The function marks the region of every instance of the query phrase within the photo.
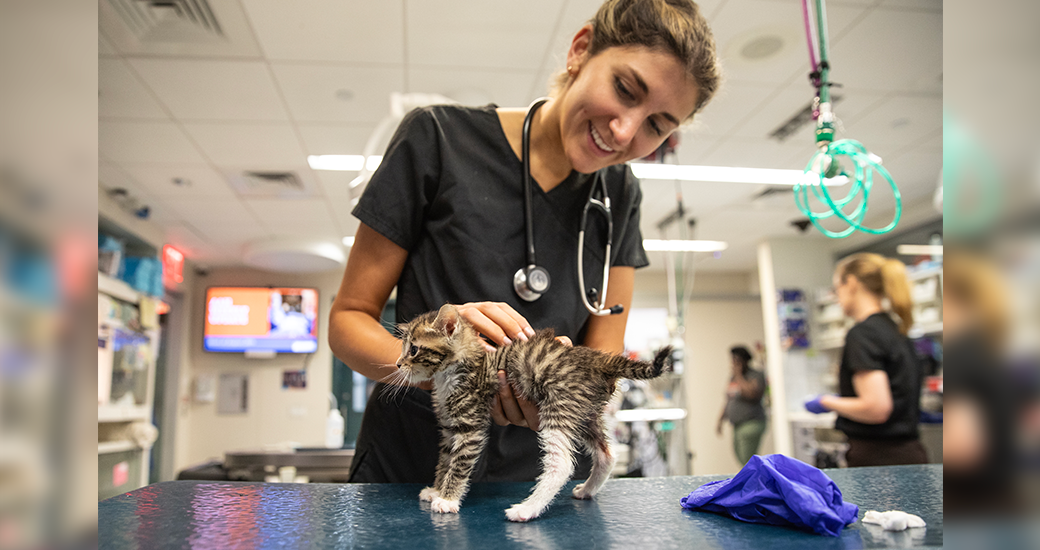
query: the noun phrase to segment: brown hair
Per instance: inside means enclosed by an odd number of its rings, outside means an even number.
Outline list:
[[[881,298],[887,298],[894,313],[898,314],[900,332],[906,335],[913,323],[912,305],[909,282],[907,278],[905,265],[898,260],[871,253],[859,253],[842,260],[837,269],[838,277],[844,282],[849,275],[856,277],[869,292]]]
[[[589,22],[592,26],[591,41],[588,52],[592,57],[612,47],[629,46],[642,46],[671,53],[679,60],[698,87],[698,96],[694,113],[699,112],[715,94],[721,82],[721,66],[716,54],[715,40],[707,22],[696,3],[690,0],[607,0]],[[566,70],[554,76],[552,87],[553,95],[565,88],[571,77]]]

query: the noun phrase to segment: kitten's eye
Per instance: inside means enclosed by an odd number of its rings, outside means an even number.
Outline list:
[[[409,350],[409,356],[410,356],[414,357],[418,352],[418,348],[416,345],[412,345]]]

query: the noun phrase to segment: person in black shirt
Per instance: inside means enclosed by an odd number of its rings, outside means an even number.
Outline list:
[[[489,347],[526,339],[536,329],[551,327],[575,343],[621,353],[635,270],[647,264],[639,227],[640,189],[625,162],[648,155],[706,104],[719,84],[720,70],[711,33],[696,4],[688,0],[609,0],[575,35],[566,56],[567,69],[556,78],[552,97],[533,112],[530,133],[533,229],[541,266],[548,269],[553,284],[537,302],[521,301],[512,285],[514,272],[525,265],[525,233],[521,144],[526,109],[436,106],[413,111],[404,119],[353,213],[361,222],[330,317],[330,346],[335,354],[354,370],[378,382],[394,372],[402,343],[383,329],[378,318],[392,290],[397,287],[396,321],[402,322],[451,302],[489,340]],[[381,398],[386,386],[378,383],[363,418],[351,475],[354,482],[432,482],[438,451],[438,433],[428,388],[407,388],[394,399]],[[501,372],[502,390],[491,407],[496,426],[474,473],[473,480],[532,480],[538,475],[537,408],[514,397]],[[591,317],[579,297],[576,254],[581,214],[596,174],[605,179],[612,204],[614,234],[611,258],[602,258],[607,220],[592,215],[586,234],[584,270],[588,286],[597,286],[601,262],[608,263],[610,283],[602,303],[623,305],[624,314]]]
[[[838,264],[834,278],[834,290],[845,313],[857,321],[847,334],[839,372],[839,396],[822,395],[806,403],[806,408],[815,414],[833,410],[839,414],[835,426],[847,435],[849,442],[846,458],[849,466],[871,466],[927,463],[926,452],[918,437],[919,407],[922,372],[915,352],[907,334],[913,322],[909,287],[904,264],[875,254],[856,254]],[[883,308],[883,299],[889,301],[899,324]]]

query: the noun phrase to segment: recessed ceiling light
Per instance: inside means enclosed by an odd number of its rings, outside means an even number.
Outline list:
[[[344,246],[351,247],[353,246],[355,240],[355,236],[345,236],[347,237],[343,237],[342,242]]]
[[[784,44],[783,39],[775,35],[767,35],[753,39],[744,45],[740,50],[740,55],[746,59],[758,61],[769,57],[775,54],[781,50]]]
[[[902,244],[897,246],[897,253],[901,255],[913,256],[924,255],[940,256],[943,255],[943,245],[922,245]]]

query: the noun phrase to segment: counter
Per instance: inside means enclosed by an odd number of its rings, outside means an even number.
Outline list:
[[[851,549],[913,547],[937,548],[943,545],[943,471],[941,465],[907,466],[825,470],[841,489],[846,500],[860,506],[860,519],[866,511],[898,509],[922,516],[929,527],[892,534],[858,522],[846,528],[840,537],[825,537],[788,528],[749,524],[713,514],[683,510],[678,500],[700,485],[731,476],[694,476],[609,480],[595,500],[578,501],[568,497],[575,482],[568,484],[541,518],[526,524],[509,523],[503,510],[526,497],[534,483],[475,483],[458,514],[435,514],[417,498],[421,485],[335,484],[288,484],[179,481],[154,484],[98,503],[99,546],[103,549],[216,548],[246,547],[285,548],[451,548],[642,548],[795,549],[816,548]]]

